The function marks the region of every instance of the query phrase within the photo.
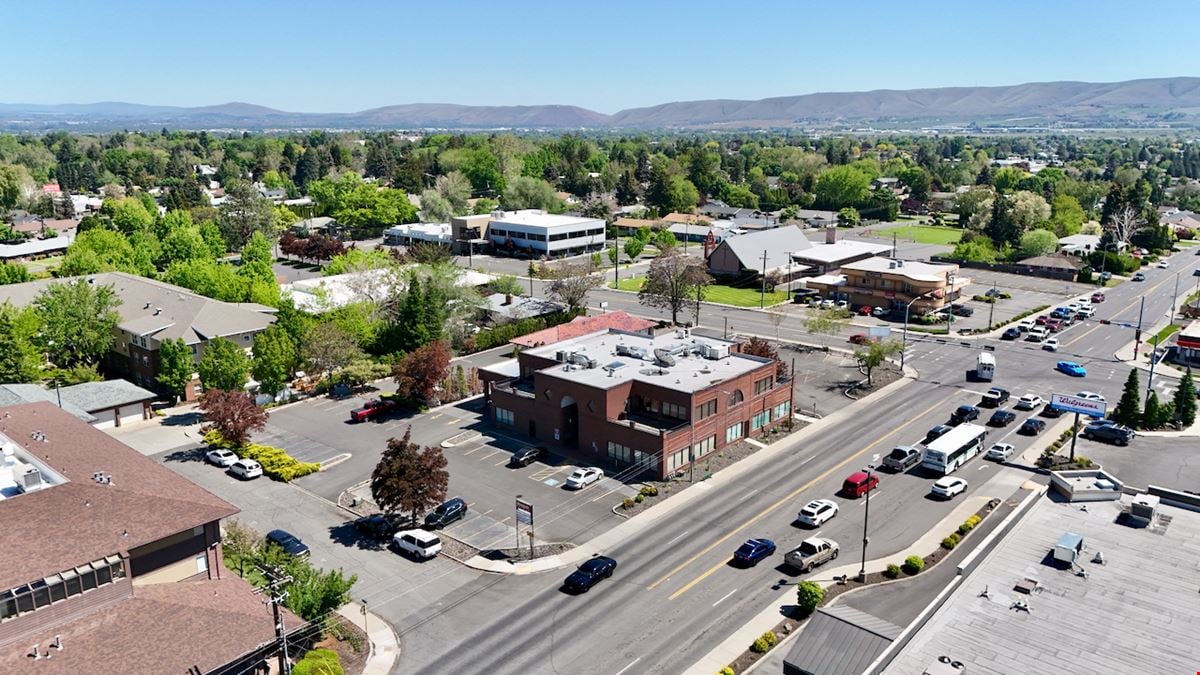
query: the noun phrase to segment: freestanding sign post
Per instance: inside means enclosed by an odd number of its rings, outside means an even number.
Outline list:
[[[1074,462],[1079,418],[1080,414],[1088,415],[1089,417],[1102,418],[1106,416],[1107,402],[1102,400],[1094,400],[1063,394],[1053,394],[1051,400],[1051,408],[1056,410],[1075,413],[1072,431],[1072,440],[1070,454],[1070,459]]]
[[[533,505],[521,499],[521,495],[518,495],[515,501],[515,513],[517,536],[517,550],[520,551],[520,525],[523,523],[529,526],[528,535],[530,539],[531,560],[533,556]]]

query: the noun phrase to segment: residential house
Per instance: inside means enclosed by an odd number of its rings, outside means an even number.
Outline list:
[[[515,360],[479,369],[492,422],[539,443],[552,445],[581,463],[611,466],[618,477],[630,480],[642,474],[661,479],[688,468],[697,460],[748,437],[759,435],[791,419],[791,383],[778,379],[778,361],[739,353],[739,343],[693,335],[685,330],[663,332],[653,337],[614,330],[604,330],[521,351]]]
[[[153,415],[151,404],[156,397],[155,393],[124,380],[118,379],[98,382],[86,382],[52,389],[34,384],[0,384],[0,407],[26,403],[49,402],[96,428],[102,429],[125,426],[152,419]]]
[[[273,651],[276,630],[271,610],[244,580],[224,568],[221,546],[221,521],[239,510],[155,461],[49,403],[31,403],[0,408],[0,522],[4,523],[0,544],[0,672],[73,675],[77,674],[250,672]],[[305,622],[283,609],[284,625],[293,635]]]
[[[228,303],[201,296],[181,287],[121,272],[107,272],[88,276],[50,279],[0,286],[0,303],[7,301],[16,306],[30,305],[42,291],[51,284],[78,282],[112,287],[120,303],[118,324],[114,329],[114,342],[103,363],[106,370],[124,376],[140,386],[158,389],[159,349],[164,340],[181,338],[190,348],[198,365],[207,343],[220,336],[248,350],[252,349],[254,336],[268,327],[274,320],[274,309],[251,303]],[[194,382],[185,392],[186,400],[194,400],[199,392],[199,384]]]
[[[915,316],[939,310],[957,299],[970,280],[959,275],[959,265],[940,264],[872,257],[840,266],[838,274],[823,275],[805,280],[807,287],[818,290],[824,297],[843,299],[854,305],[903,309],[908,305]]]
[[[319,234],[328,236],[334,234],[337,228],[337,224],[334,218],[326,216],[315,217],[299,220],[291,226],[292,231],[297,235],[303,237],[307,237],[315,234]]]
[[[524,319],[540,317],[565,311],[566,305],[544,299],[497,293],[493,293],[485,298],[483,311],[489,323],[497,324]]]
[[[782,276],[784,280],[789,280],[809,268],[793,260],[793,254],[813,247],[804,234],[796,225],[786,225],[778,228],[743,234],[725,239],[714,249],[708,259],[709,273],[718,277],[746,277],[755,278],[765,275]]]
[[[403,278],[403,274],[390,269],[376,269],[363,272],[357,272],[300,280],[281,286],[281,292],[292,299],[296,308],[309,313],[321,313],[359,302],[382,303]],[[458,268],[457,286],[483,287],[493,281],[496,277],[475,270]]]

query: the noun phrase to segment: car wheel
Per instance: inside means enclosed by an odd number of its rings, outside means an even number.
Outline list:
[[[610,578],[612,575],[614,570],[610,569],[606,572],[605,577],[606,578]]]
[[[839,553],[839,551],[835,550],[832,554],[831,559],[835,559],[838,557]]]

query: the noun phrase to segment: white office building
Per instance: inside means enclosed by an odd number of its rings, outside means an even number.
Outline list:
[[[548,214],[540,210],[529,209],[512,212],[496,212],[488,226],[487,238],[496,249],[512,253],[529,252],[540,255],[562,256],[603,249],[606,241],[605,220],[575,216]]]

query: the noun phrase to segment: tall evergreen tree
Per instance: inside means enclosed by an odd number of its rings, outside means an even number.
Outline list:
[[[1175,393],[1173,406],[1175,418],[1186,428],[1191,426],[1195,423],[1197,408],[1196,391],[1190,367],[1188,368],[1183,377]]]
[[[1148,396],[1143,411],[1141,424],[1141,428],[1148,429],[1153,429],[1158,427],[1161,414],[1159,401],[1156,392],[1152,390]]]
[[[1140,426],[1141,417],[1140,388],[1137,368],[1131,368],[1123,389],[1122,395],[1111,418],[1121,424],[1131,427],[1136,427]]]

